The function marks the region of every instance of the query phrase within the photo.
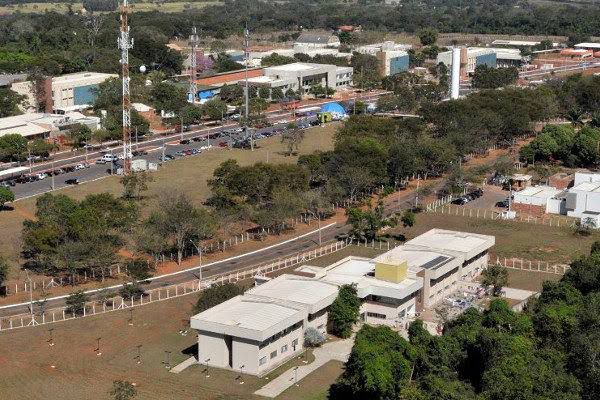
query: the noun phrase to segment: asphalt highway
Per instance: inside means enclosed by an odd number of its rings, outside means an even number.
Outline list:
[[[67,186],[65,181],[69,179],[77,179],[81,184],[108,176],[111,172],[111,164],[95,164],[96,160],[106,153],[117,155],[122,154],[122,148],[119,143],[101,150],[64,152],[54,155],[53,160],[35,163],[31,166],[29,174],[35,174],[84,163],[87,168],[54,176],[54,183],[51,176],[36,181],[24,183],[18,183],[11,188],[17,200],[38,195]],[[237,122],[229,121],[224,121],[223,125],[214,127],[195,126],[191,130],[183,132],[173,132],[163,135],[153,134],[145,140],[133,144],[133,150],[147,151],[147,155],[138,156],[133,159],[143,158],[151,162],[159,162],[164,148],[164,153],[174,155],[179,151],[203,147],[209,144],[208,136],[214,137],[224,131],[229,131],[241,128]],[[253,134],[259,134],[283,128],[292,119],[290,111],[278,110],[267,113],[267,119],[275,125],[266,128],[255,130]],[[210,140],[210,145],[217,146],[221,142],[227,142],[242,138],[242,133],[220,136],[214,140]],[[365,102],[376,101],[383,93],[371,93],[360,96],[359,100]],[[178,143],[183,139],[191,139],[195,137],[201,137],[205,140],[184,145]],[[322,102],[313,104],[310,106],[327,103],[334,100],[327,100]],[[301,121],[303,117],[296,120]]]

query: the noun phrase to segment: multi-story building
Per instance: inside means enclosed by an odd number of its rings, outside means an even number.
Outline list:
[[[355,49],[358,53],[371,55],[376,57],[378,61],[378,72],[383,76],[387,76],[396,74],[400,72],[407,71],[409,68],[409,56],[407,52],[412,46],[411,45],[397,44],[391,41],[386,41],[386,42],[362,46]]]
[[[461,48],[461,76],[465,78],[473,73],[478,65],[487,65],[488,67],[495,68],[497,67],[497,55],[492,49],[480,48]],[[452,50],[439,53],[437,57],[437,63],[444,63],[450,70],[452,65]]]
[[[261,284],[234,298],[192,317],[190,326],[198,332],[198,359],[200,363],[256,375],[263,375],[303,350],[304,346],[304,334],[309,327],[326,332],[328,308],[336,298],[340,285],[353,284],[361,301],[360,316],[365,323],[401,327],[418,312],[437,303],[453,292],[460,289],[461,283],[474,279],[487,265],[489,248],[494,245],[494,237],[475,234],[434,229],[376,258],[348,257],[324,268],[309,266],[299,267],[293,275],[285,274]]]
[[[330,33],[326,32],[316,32],[318,31],[310,32],[307,31],[300,34],[300,36],[295,40],[294,45],[294,49],[298,52],[303,52],[303,50],[313,48],[338,47],[341,45],[340,41],[338,37]]]
[[[11,89],[16,92],[25,96],[28,104],[26,111],[31,112],[36,110],[38,103],[43,102],[45,112],[59,112],[63,113],[71,111],[81,110],[92,106],[96,97],[96,90],[99,84],[110,78],[117,78],[119,75],[93,72],[83,72],[79,73],[69,74],[57,77],[49,78],[39,84],[45,86],[42,94],[43,98],[36,99],[33,88],[32,82],[28,81],[15,82],[11,85]]]
[[[308,63],[294,63],[283,65],[264,68],[264,76],[249,79],[249,84],[258,87],[266,87],[271,89],[278,88],[282,89],[284,93],[290,89],[302,95],[307,94],[312,86],[319,85],[336,89],[346,88],[352,84],[353,72],[353,67],[341,67],[333,65]]]

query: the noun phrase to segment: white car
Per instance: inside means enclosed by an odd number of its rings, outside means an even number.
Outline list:
[[[82,163],[75,165],[75,170],[81,170],[87,168],[87,165],[86,165]]]
[[[118,159],[116,155],[110,154],[104,154],[101,159],[106,162],[110,162],[115,161]]]
[[[200,148],[201,151],[207,150],[211,148],[212,148],[212,146],[206,145],[202,146]]]
[[[276,124],[287,124],[288,122],[288,120],[284,119],[280,120],[278,120],[278,121],[274,123]]]
[[[46,178],[48,175],[45,173],[38,173],[36,176],[38,180],[42,180]]]

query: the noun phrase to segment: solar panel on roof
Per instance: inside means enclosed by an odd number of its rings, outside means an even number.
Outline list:
[[[422,268],[427,269],[436,269],[445,264],[450,260],[450,257],[442,256],[437,256],[437,257],[433,259],[422,265],[421,266]]]

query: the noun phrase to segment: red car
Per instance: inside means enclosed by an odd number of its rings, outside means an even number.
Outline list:
[[[219,142],[218,146],[221,147],[228,147],[228,143],[225,141],[221,141],[223,142]]]

